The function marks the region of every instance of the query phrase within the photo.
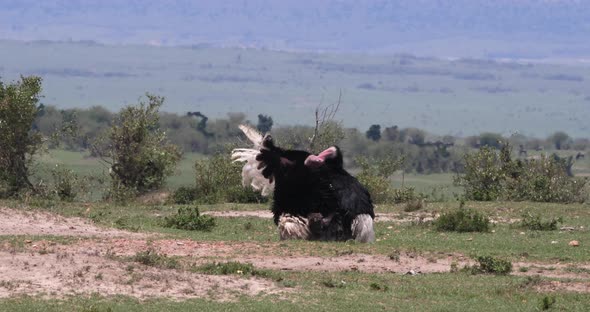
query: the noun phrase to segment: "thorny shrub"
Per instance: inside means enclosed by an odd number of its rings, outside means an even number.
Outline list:
[[[164,226],[166,227],[194,231],[210,231],[216,224],[214,218],[210,216],[205,215],[201,215],[197,207],[185,206],[187,207],[180,207],[177,212],[177,213],[164,219]]]
[[[243,187],[241,181],[241,164],[232,162],[229,153],[221,153],[205,159],[200,159],[195,162],[196,178],[195,194],[197,202],[208,203],[222,203],[226,202],[241,203],[255,203],[266,202],[268,199],[248,187]]]
[[[374,203],[379,204],[394,202],[406,202],[415,199],[416,195],[413,188],[407,188],[395,189],[391,184],[390,178],[397,170],[401,169],[404,160],[392,157],[388,157],[378,160],[374,160],[363,157],[358,157],[354,160],[361,170],[356,176],[360,183],[364,185],[369,192]]]
[[[134,197],[139,194],[143,194],[161,187],[168,176],[172,175],[181,155],[179,148],[168,141],[166,133],[159,128],[159,110],[165,99],[156,95],[147,94],[148,103],[141,101],[137,106],[128,106],[122,109],[118,117],[107,133],[92,146],[93,152],[101,157],[110,167],[110,174],[112,179],[110,193],[106,196],[117,200],[124,201]]]
[[[463,187],[466,199],[481,201],[490,201],[499,199],[521,201],[527,200],[541,202],[560,202],[564,203],[583,202],[587,199],[588,194],[585,193],[585,187],[587,183],[587,179],[572,177],[568,175],[567,164],[556,157],[547,157],[543,156],[538,159],[522,160],[512,160],[511,155],[511,148],[507,143],[498,151],[489,147],[482,147],[478,152],[465,155],[465,163],[464,174],[455,177],[455,184]]]

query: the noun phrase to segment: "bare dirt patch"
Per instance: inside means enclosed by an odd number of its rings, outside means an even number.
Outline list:
[[[583,293],[590,293],[590,282],[574,281],[544,281],[536,285],[535,289],[540,292],[550,292],[563,291]]]
[[[407,254],[403,254],[393,257],[378,255],[354,254],[334,257],[307,257],[301,256],[279,257],[267,257],[263,256],[249,257],[245,257],[242,261],[249,262],[258,267],[277,270],[294,271],[323,271],[327,272],[348,271],[357,271],[369,273],[386,273],[407,274],[436,273],[449,272],[451,268],[451,263],[468,264],[469,260],[462,258],[451,257],[442,259],[429,258]]]
[[[517,262],[513,263],[514,275],[531,276],[539,275],[551,278],[574,279],[590,279],[590,264],[578,264],[574,265],[568,264],[547,264],[527,262]],[[522,268],[526,268],[526,272],[521,271]]]
[[[90,220],[79,218],[67,218],[57,215],[40,211],[24,211],[0,207],[0,235],[53,235],[57,236],[112,237],[145,237],[146,235],[114,229],[101,228],[94,225]]]
[[[350,271],[358,271],[370,273],[385,273],[412,274],[449,272],[452,264],[460,267],[473,263],[469,258],[458,254],[438,255],[420,255],[412,253],[402,252],[389,255],[372,255],[346,252],[336,256],[309,256],[287,248],[281,247],[281,242],[271,243],[217,242],[202,242],[187,240],[171,240],[167,239],[149,241],[141,239],[114,238],[104,239],[83,240],[64,245],[46,241],[31,241],[26,244],[23,250],[32,255],[42,253],[88,255],[99,257],[128,257],[147,250],[152,250],[160,255],[182,257],[184,262],[197,265],[218,261],[235,261],[252,264],[258,268],[288,271],[318,271],[327,272]],[[15,251],[10,244],[0,246],[0,250]]]
[[[0,245],[0,298],[26,294],[57,298],[69,295],[98,293],[104,296],[122,294],[142,299],[160,297],[178,300],[197,297],[218,300],[231,300],[241,295],[273,294],[286,291],[269,280],[231,276],[218,276],[199,274],[180,270],[156,268],[119,260],[149,249],[162,255],[179,257],[183,265],[197,265],[219,261],[236,261],[253,264],[257,268],[287,271],[309,271],[328,272],[351,271],[388,274],[423,274],[449,272],[452,267],[460,268],[474,263],[470,258],[457,254],[416,254],[407,252],[393,253],[389,255],[374,255],[354,253],[341,253],[335,256],[314,256],[303,249],[291,248],[283,242],[234,242],[228,241],[208,242],[168,239],[148,239],[147,235],[97,227],[91,221],[80,218],[67,218],[40,211],[20,211],[0,207],[0,235],[54,235],[86,238],[66,244],[60,244],[46,240],[28,241],[18,247],[9,242]],[[578,264],[574,267],[563,264],[543,264],[519,262],[514,264],[514,275],[540,275],[546,277],[571,279],[567,282],[543,282],[535,286],[541,291],[566,291],[589,292],[590,264]],[[429,214],[388,214],[377,214],[377,220],[395,222],[424,221]],[[272,214],[268,211],[207,212],[218,217],[254,217],[271,218]]]
[[[434,273],[449,272],[453,263],[459,267],[473,263],[470,259],[461,255],[451,254],[441,257],[437,255],[428,256],[402,252],[387,256],[350,253],[330,257],[320,256],[298,255],[296,251],[280,249],[280,243],[268,243],[263,246],[257,243],[229,242],[199,242],[187,240],[157,240],[151,241],[120,238],[120,239],[86,240],[66,245],[52,245],[42,241],[34,241],[29,243],[25,250],[33,253],[42,251],[63,254],[86,254],[106,257],[111,256],[131,256],[149,249],[162,255],[183,257],[185,262],[197,265],[218,261],[235,261],[252,264],[258,268],[288,271],[320,271],[327,272],[350,271],[358,271],[370,273],[392,273],[405,274]]]
[[[115,295],[126,295],[142,299],[161,297],[179,300],[198,297],[219,300],[232,300],[241,295],[252,295],[276,293],[280,291],[274,283],[266,280],[254,278],[241,278],[230,276],[216,276],[150,267],[134,263],[126,263],[109,259],[93,253],[74,253],[60,252],[44,254],[26,253],[12,253],[0,250],[0,298],[22,295],[40,295],[45,297],[60,298],[69,295],[88,295],[96,292],[106,296]]]
[[[273,215],[271,211],[265,210],[256,210],[252,211],[208,211],[202,212],[202,214],[209,215],[215,217],[254,217],[268,219],[272,219]]]

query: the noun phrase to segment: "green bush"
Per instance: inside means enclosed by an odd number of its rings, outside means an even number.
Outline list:
[[[195,271],[215,275],[226,275],[237,274],[242,275],[263,276],[267,276],[266,272],[256,269],[252,264],[248,263],[235,262],[231,262],[217,263],[209,263],[195,268]]]
[[[133,261],[149,266],[151,266],[169,269],[177,269],[180,267],[180,263],[175,258],[170,258],[165,255],[158,254],[157,252],[152,249],[148,249],[148,250],[141,252],[136,253],[132,258]]]
[[[21,77],[20,81],[5,86],[0,80],[0,197],[14,196],[24,190],[35,191],[35,186],[28,180],[31,174],[30,170],[35,157],[42,145],[42,135],[32,127],[35,120],[39,114],[40,109],[37,105],[41,91],[41,78],[34,76]]]
[[[403,210],[406,212],[412,212],[417,211],[423,209],[425,205],[425,201],[422,199],[411,199],[413,200],[409,200],[404,206]]]
[[[555,297],[553,296],[549,296],[545,295],[542,300],[541,298],[540,306],[541,310],[545,311],[550,309],[555,305],[556,301]]]
[[[389,202],[398,203],[407,203],[419,201],[423,201],[420,195],[416,193],[414,187],[403,187],[398,189],[396,188],[391,188],[389,192]]]
[[[221,153],[205,159],[200,159],[195,162],[196,178],[196,187],[197,201],[204,203],[222,203],[226,202],[243,203],[256,203],[265,202],[269,200],[253,190],[249,187],[243,187],[241,181],[241,174],[242,164],[232,162],[229,153]]]
[[[193,187],[186,187],[182,186],[175,190],[171,196],[171,202],[175,204],[190,204],[194,202],[197,198],[196,189]]]
[[[110,165],[110,174],[112,179],[111,190],[108,195],[115,200],[124,201],[135,195],[143,194],[161,188],[166,178],[174,173],[174,169],[181,156],[179,148],[168,141],[166,133],[159,128],[159,108],[163,105],[164,98],[153,95],[147,94],[148,102],[141,102],[136,106],[130,106],[123,108],[111,127],[103,137],[95,142],[92,148],[94,153],[101,157],[103,161]]]
[[[553,157],[547,157],[543,156],[538,159],[527,160],[526,162],[516,161],[513,167],[517,168],[514,173],[505,180],[504,199],[517,201],[526,200],[541,202],[560,202],[564,203],[581,202],[585,201],[587,194],[585,194],[585,186],[588,180],[581,178],[577,178],[569,176],[564,163]]]
[[[512,270],[512,263],[509,261],[488,256],[478,256],[476,259],[478,263],[467,269],[473,274],[486,274],[505,275],[509,274]]]
[[[115,220],[114,225],[116,228],[133,232],[137,232],[141,229],[140,225],[136,225],[129,217],[120,217]]]
[[[527,213],[523,214],[522,219],[519,225],[524,228],[531,230],[540,231],[550,231],[557,230],[558,224],[563,222],[563,218],[559,217],[560,218],[553,218],[547,221],[542,220],[540,215],[534,215],[528,211]]]
[[[443,213],[439,218],[434,221],[434,225],[438,231],[467,232],[487,232],[489,229],[490,222],[488,217],[472,209],[460,208],[450,212]]]
[[[75,200],[78,195],[79,191],[86,189],[88,181],[77,174],[73,170],[64,168],[56,164],[56,167],[51,170],[51,174],[53,181],[53,191],[57,197],[61,200],[71,202]]]
[[[185,230],[196,231],[210,231],[216,225],[213,217],[205,215],[200,215],[198,207],[193,207],[187,206],[185,207],[180,207],[175,215],[169,216],[164,219],[165,223],[164,226],[167,227]]]
[[[361,184],[365,186],[371,195],[372,201],[377,204],[387,203],[392,201],[399,202],[410,199],[408,195],[413,195],[413,189],[410,188],[397,190],[393,189],[390,178],[402,165],[404,159],[396,159],[392,157],[389,157],[378,160],[373,160],[363,157],[357,157],[355,160],[356,164],[360,167],[361,171],[356,177]]]
[[[489,201],[498,199],[502,193],[502,184],[505,178],[504,166],[500,156],[495,149],[489,146],[484,146],[476,153],[470,153],[465,155],[464,160],[465,164],[464,169],[464,173],[455,177],[455,184],[463,187],[465,192],[466,199],[481,201]]]
[[[455,184],[463,187],[467,199],[482,201],[489,201],[498,199],[519,201],[526,200],[541,202],[560,202],[564,203],[583,202],[588,198],[585,189],[587,179],[571,177],[568,173],[567,163],[555,157],[544,157],[524,161],[511,159],[511,147],[506,143],[499,152],[489,147],[482,147],[478,152],[465,155],[465,164],[464,173],[455,177]]]
[[[370,286],[371,290],[382,291],[386,292],[390,290],[389,289],[388,285],[376,283],[377,282],[374,282],[370,284]]]

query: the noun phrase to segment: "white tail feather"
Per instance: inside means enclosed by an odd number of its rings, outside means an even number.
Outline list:
[[[239,127],[253,144],[255,148],[239,148],[232,151],[231,157],[234,162],[246,162],[242,170],[242,184],[244,188],[249,186],[256,191],[260,191],[262,196],[269,196],[274,189],[274,182],[272,183],[262,175],[262,169],[258,169],[259,163],[256,158],[262,145],[263,136],[256,130],[246,125],[239,125]]]
[[[352,223],[351,228],[353,237],[357,242],[368,243],[375,241],[375,235],[373,225],[373,220],[371,216],[367,214],[361,214],[356,216]]]

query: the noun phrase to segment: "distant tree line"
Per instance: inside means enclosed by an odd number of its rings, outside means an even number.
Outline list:
[[[161,188],[167,177],[172,174],[184,150],[215,156],[201,159],[194,165],[197,172],[196,187],[172,196],[183,201],[199,197],[204,201],[259,202],[261,198],[239,187],[239,166],[231,162],[228,151],[233,146],[244,146],[244,137],[237,125],[249,123],[243,113],[229,113],[226,118],[211,120],[203,112],[188,112],[184,114],[163,113],[159,111],[165,99],[149,93],[135,105],[126,106],[117,113],[112,113],[101,107],[62,110],[40,104],[41,82],[40,77],[30,76],[6,85],[0,82],[0,198],[35,195],[72,201],[80,190],[94,179],[101,185],[106,183],[101,177],[80,175],[71,170],[57,166],[49,170],[54,183],[32,180],[34,167],[43,146],[79,151],[88,151],[108,166],[109,183],[105,198],[125,201]],[[405,201],[414,198],[413,189],[392,190],[389,179],[392,173],[401,169],[407,172],[426,173],[454,172],[459,173],[456,183],[466,189],[465,198],[477,200],[493,200],[500,199],[569,202],[583,202],[587,194],[583,191],[587,180],[573,177],[572,168],[574,161],[585,156],[583,151],[589,147],[588,139],[573,139],[563,131],[554,133],[543,140],[515,134],[507,138],[493,132],[466,138],[432,135],[420,129],[373,124],[364,132],[354,128],[344,128],[335,120],[319,118],[321,127],[300,126],[286,126],[273,128],[272,116],[259,114],[256,126],[261,132],[271,132],[282,147],[318,151],[337,143],[345,152],[347,162],[360,170],[359,177],[375,195],[376,202]],[[578,153],[564,153],[526,158],[527,146],[559,150],[578,149]],[[513,158],[511,142],[519,143],[518,158]]]
[[[483,133],[479,135],[462,138],[450,136],[437,136],[416,128],[401,128],[395,125],[383,127],[374,123],[364,133],[357,129],[344,129],[345,134],[341,144],[350,160],[357,156],[375,157],[394,156],[404,157],[406,161],[403,167],[407,172],[426,173],[455,172],[462,170],[462,157],[469,148],[478,148],[486,146],[499,149],[507,141],[519,148],[521,156],[526,156],[526,150],[574,150],[582,152],[590,147],[590,140],[585,138],[574,139],[564,132],[556,132],[543,139],[514,134],[508,138],[496,133]],[[171,143],[179,147],[185,152],[192,152],[210,155],[226,149],[227,145],[236,144],[241,135],[237,125],[250,122],[243,113],[228,113],[225,118],[209,119],[204,112],[190,112],[179,114],[161,112],[158,125],[165,132]],[[59,109],[53,106],[40,106],[39,112],[32,127],[48,138],[56,131],[67,127],[73,123],[76,123],[76,135],[63,137],[59,140],[50,142],[50,148],[60,148],[79,151],[88,150],[96,139],[111,126],[118,115],[100,106],[92,107],[88,109]],[[285,126],[273,129],[273,120],[271,116],[259,114],[255,125],[259,131],[265,133],[272,130],[273,134],[285,147],[306,149],[307,139],[313,135],[313,128],[309,126]]]

